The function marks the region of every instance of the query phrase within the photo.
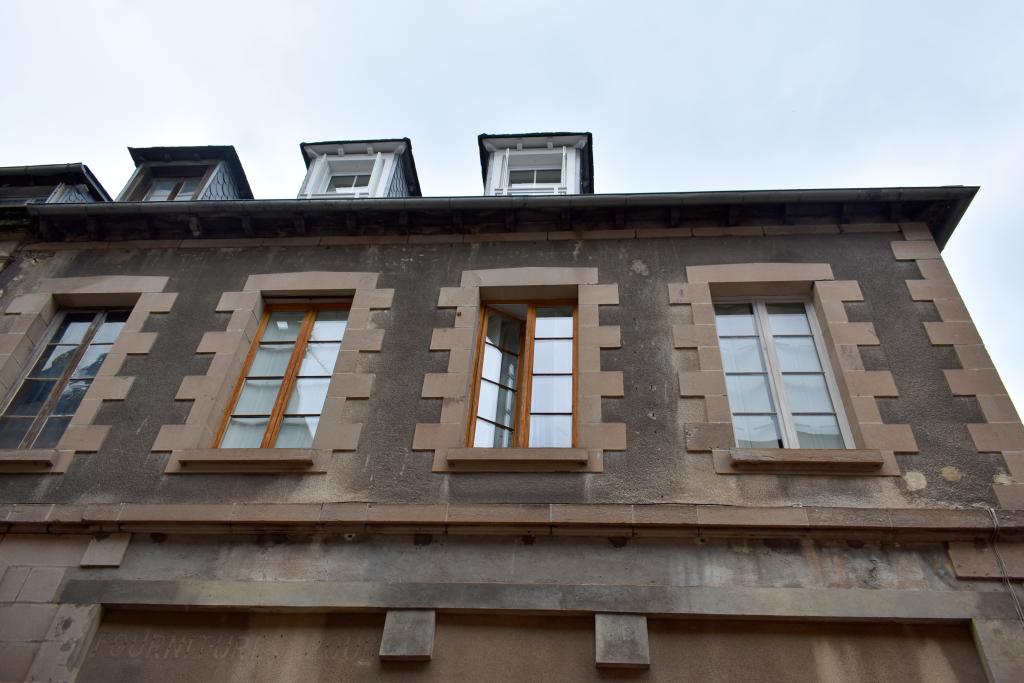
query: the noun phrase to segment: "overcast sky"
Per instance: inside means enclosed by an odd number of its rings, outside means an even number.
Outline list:
[[[0,165],[86,162],[111,194],[118,193],[133,169],[126,146],[235,144],[257,198],[295,197],[304,173],[299,141],[409,136],[413,144],[424,195],[476,195],[482,192],[475,138],[478,133],[586,129],[595,135],[595,187],[599,193],[871,186],[980,185],[982,189],[943,253],[1017,406],[1024,408],[1024,363],[1019,352],[1024,325],[1018,311],[1024,243],[1024,2],[635,2],[259,2],[52,2],[1,0],[0,55],[6,65],[0,96]]]

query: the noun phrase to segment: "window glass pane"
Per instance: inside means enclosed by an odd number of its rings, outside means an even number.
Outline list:
[[[157,178],[152,181],[149,191],[146,196],[146,201],[163,201],[167,199],[177,183],[177,179],[171,178]]]
[[[47,347],[38,361],[30,374],[34,377],[47,378],[57,378],[61,376],[66,368],[72,356],[78,347],[71,345],[56,345]]]
[[[751,304],[716,304],[715,309],[717,329],[719,336],[756,336],[757,332]]]
[[[62,391],[51,414],[58,415],[71,416],[76,411],[92,381],[87,379],[85,380],[70,380]]]
[[[537,376],[533,378],[531,401],[531,413],[572,413],[572,376]]]
[[[821,367],[812,337],[775,337],[774,342],[779,361],[780,371],[785,372],[821,372]]]
[[[100,325],[95,335],[90,343],[113,343],[126,323],[122,320],[116,321],[108,319]]]
[[[720,340],[720,346],[724,368],[726,372],[766,372],[758,338],[752,337],[736,337],[734,338],[724,338]]]
[[[518,353],[520,349],[520,338],[522,330],[522,321],[511,319],[491,312],[488,316],[486,337],[486,341],[502,349]]]
[[[174,199],[177,201],[184,201],[191,200],[198,187],[200,178],[196,177],[191,177],[182,179],[182,185]]]
[[[271,313],[261,341],[295,341],[305,316],[305,311],[275,311]]]
[[[559,307],[540,307],[536,308],[535,338],[573,338],[573,306],[561,306]]]
[[[512,439],[512,431],[491,424],[483,420],[477,419],[476,423],[474,439],[474,447],[489,448],[503,448],[510,447]]]
[[[511,388],[516,388],[518,356],[502,352],[496,348],[485,344],[482,368],[482,374],[484,378]]]
[[[0,419],[0,448],[18,448],[23,438],[30,428],[33,422],[33,418],[4,417]]]
[[[370,175],[366,174],[362,174],[355,176],[353,187],[364,187],[368,186],[370,179]]]
[[[571,373],[573,369],[573,342],[569,340],[535,340],[533,373]]]
[[[808,412],[831,413],[833,409],[824,378],[822,374],[804,375],[786,374],[783,379],[790,410],[795,413]]]
[[[781,436],[776,417],[768,415],[749,415],[737,416],[733,415],[733,425],[737,440],[738,448],[782,448]]]
[[[66,314],[51,343],[78,344],[83,340],[85,334],[92,322],[94,317],[93,314]]]
[[[320,310],[314,322],[310,338],[311,341],[341,341],[344,335],[347,323],[348,310]]]
[[[313,440],[319,421],[319,417],[287,417],[283,418],[274,447],[279,448],[307,448],[312,446]]]
[[[561,182],[561,169],[538,169],[536,177],[536,183],[557,183]]]
[[[509,184],[533,184],[534,172],[533,170],[509,170]]]
[[[232,417],[229,422],[220,445],[223,448],[259,448],[269,422],[269,418],[242,418]]]
[[[478,403],[477,415],[502,425],[512,428],[514,424],[514,417],[516,397],[516,393],[486,381],[481,381]]]
[[[763,375],[726,375],[728,397],[732,413],[773,413],[774,409],[769,390],[767,377]]]
[[[833,449],[844,449],[845,445],[836,417],[832,415],[794,415],[793,417],[799,441],[799,447],[804,448]]]
[[[110,345],[90,345],[85,352],[72,374],[73,378],[91,377],[95,377],[105,359],[110,348]]]
[[[296,381],[285,412],[290,415],[319,415],[321,411],[327,395],[327,391],[330,380],[329,378],[301,378]]]
[[[307,345],[299,371],[299,376],[327,376],[331,375],[335,366],[341,343],[311,343]]]
[[[59,442],[71,419],[70,415],[65,417],[49,417],[32,444],[32,448],[55,448]]]
[[[769,325],[773,335],[811,335],[804,304],[800,303],[770,303],[766,305],[769,319]]]
[[[572,447],[572,416],[544,416],[531,416],[529,443],[529,447]]]
[[[241,415],[270,415],[280,388],[281,380],[245,380],[241,393],[232,414]]]
[[[39,411],[56,384],[56,381],[25,380],[7,409],[6,415],[35,416]]]
[[[248,372],[248,376],[255,377],[283,377],[294,348],[294,344],[264,344],[259,347]]]

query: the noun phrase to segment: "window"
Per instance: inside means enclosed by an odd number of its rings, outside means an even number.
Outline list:
[[[222,448],[309,448],[312,444],[347,324],[347,305],[335,303],[291,304],[267,307],[233,397],[230,412],[223,421],[218,441]]]
[[[574,304],[492,303],[484,307],[476,374],[474,412],[469,443],[476,447],[573,447],[575,439],[575,399],[576,313]]]
[[[526,184],[556,184],[561,182],[561,168],[555,168],[553,169],[545,169],[509,170],[509,185]]]
[[[199,185],[200,177],[174,178],[154,178],[143,201],[187,201],[192,200]]]
[[[55,448],[127,319],[129,311],[67,311],[58,316],[55,331],[44,346],[36,352],[30,370],[7,405],[0,420],[0,448]]]
[[[850,447],[852,442],[831,373],[825,363],[819,334],[815,331],[813,310],[807,302],[782,302],[758,300],[739,303],[719,303],[715,305],[716,323],[726,379],[727,391],[738,448],[794,448],[839,449]]]
[[[349,190],[353,188],[368,187],[370,179],[370,174],[338,174],[331,177],[328,190],[336,192]]]

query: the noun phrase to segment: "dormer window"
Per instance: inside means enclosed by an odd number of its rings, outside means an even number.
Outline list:
[[[412,157],[411,144],[407,138],[384,140],[350,141],[304,143],[300,145],[308,170],[298,198],[342,198],[351,199],[419,196],[418,182]]]
[[[201,147],[170,147],[128,148],[136,167],[135,171],[116,201],[139,202],[196,201],[250,199],[254,198],[237,155],[232,146],[205,146]]]
[[[590,151],[590,134],[555,133],[551,134],[527,134],[511,136],[498,136],[482,135],[479,139],[482,171],[487,195],[559,195],[592,193],[592,159]]]

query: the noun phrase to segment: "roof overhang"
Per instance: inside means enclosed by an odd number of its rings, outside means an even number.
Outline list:
[[[411,195],[417,197],[422,196],[410,138],[329,141],[300,143],[300,150],[307,170],[316,157],[324,155],[358,155],[374,154],[378,152],[395,154],[401,161],[408,188]]]
[[[483,182],[486,186],[489,155],[493,152],[508,149],[540,149],[566,146],[579,149],[582,157],[581,170],[581,194],[594,194],[594,168],[592,134],[588,132],[540,132],[535,133],[501,134],[478,134],[478,144]]]
[[[84,163],[69,163],[65,164],[36,165],[24,166],[0,167],[0,179],[6,183],[44,184],[49,183],[55,184],[61,182],[69,184],[85,184],[95,202],[107,202],[112,201],[109,195],[89,168]]]
[[[926,222],[939,246],[944,246],[979,188],[944,185],[938,187],[700,192],[679,193],[496,197],[417,197],[339,202],[328,199],[204,201],[178,205],[172,202],[28,205],[35,235],[45,241],[95,239],[183,239],[345,235],[366,236],[571,231],[582,237],[588,230],[629,229],[647,227],[679,229],[681,237],[697,226],[793,226],[787,232],[799,234],[803,225],[812,234],[825,223],[842,229],[844,225],[914,222]]]
[[[183,162],[224,161],[232,171],[243,199],[253,200],[253,195],[243,168],[234,146],[228,145],[216,146],[174,146],[170,147],[128,148],[130,155],[137,168],[147,162],[165,163],[170,162]]]

